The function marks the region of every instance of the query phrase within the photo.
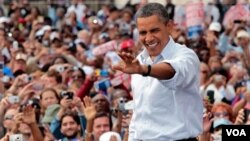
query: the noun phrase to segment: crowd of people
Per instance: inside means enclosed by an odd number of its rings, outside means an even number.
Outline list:
[[[5,8],[0,6],[0,121],[0,141],[7,141],[20,138],[26,141],[50,141],[54,140],[71,141],[127,141],[130,137],[129,124],[134,111],[137,115],[132,121],[145,125],[150,122],[145,128],[150,130],[142,130],[135,136],[143,136],[151,140],[150,136],[158,136],[154,133],[159,130],[168,131],[174,124],[175,116],[186,110],[190,112],[186,115],[182,113],[185,123],[198,125],[201,119],[202,131],[196,138],[200,141],[221,141],[221,125],[241,125],[250,124],[250,18],[243,17],[223,23],[224,18],[228,10],[239,4],[250,11],[250,3],[241,1],[233,5],[224,4],[220,1],[212,1],[204,6],[204,22],[201,26],[202,30],[194,38],[189,36],[188,29],[179,19],[182,14],[184,5],[174,5],[168,0],[165,7],[169,18],[166,32],[170,34],[169,41],[173,43],[165,47],[170,49],[165,52],[166,56],[176,57],[176,61],[170,60],[162,64],[168,73],[164,75],[162,70],[157,71],[155,64],[161,64],[161,59],[157,58],[159,54],[154,55],[154,49],[148,49],[148,57],[156,56],[154,60],[142,69],[143,80],[140,75],[131,83],[131,74],[138,73],[131,70],[134,66],[129,63],[144,50],[146,43],[140,42],[145,34],[152,34],[152,40],[155,33],[161,32],[163,36],[158,38],[168,38],[164,32],[158,31],[166,28],[144,29],[151,27],[150,21],[143,21],[152,15],[147,10],[138,15],[143,19],[136,19],[135,13],[148,2],[143,0],[132,5],[128,4],[123,9],[119,9],[113,5],[103,5],[100,10],[95,11],[86,5],[83,0],[72,0],[69,6],[58,3],[48,3],[46,14],[42,13],[38,7],[31,6],[27,0],[18,0],[8,4]],[[187,53],[181,49],[185,46],[196,53],[200,62],[199,68],[194,68],[197,61],[188,62],[189,56],[192,52]],[[196,116],[195,110],[203,109],[203,120]],[[163,115],[154,115],[150,112],[162,113],[165,107],[170,112]],[[173,140],[181,140],[173,135],[166,134]],[[174,77],[174,81],[162,80],[158,82],[155,78],[162,79],[170,79]],[[114,68],[118,65],[126,65],[127,71],[123,68]],[[201,97],[203,101],[203,106],[197,107],[199,101]],[[174,129],[188,129],[194,126],[185,126]],[[161,102],[167,104],[160,109],[151,106],[162,106]],[[199,88],[199,95],[191,88]],[[150,60],[140,58],[140,63]],[[141,120],[144,115],[148,115],[147,120]],[[181,93],[172,91],[177,89],[182,89]],[[185,54],[174,55],[182,50]],[[135,98],[146,101],[139,103]],[[160,127],[153,128],[154,122]],[[159,43],[152,42],[149,47]],[[196,109],[189,108],[193,104]],[[141,113],[141,109],[149,113]],[[164,60],[170,58],[163,56]],[[185,121],[189,119],[198,121]],[[181,45],[173,45],[175,42]],[[155,19],[151,17],[152,23]],[[130,64],[132,68],[128,70]],[[175,98],[180,98],[178,102]],[[179,60],[182,64],[178,64]]]

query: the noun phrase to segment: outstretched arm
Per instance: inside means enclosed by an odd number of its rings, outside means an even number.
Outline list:
[[[164,62],[156,64],[154,64],[150,66],[142,64],[139,63],[139,59],[138,61],[131,53],[121,52],[119,52],[118,55],[122,58],[123,62],[117,65],[113,66],[113,69],[121,71],[125,73],[132,74],[142,74],[140,75],[146,74],[149,76],[151,76],[161,80],[168,79],[172,78],[175,74],[175,71],[173,67],[168,63]]]

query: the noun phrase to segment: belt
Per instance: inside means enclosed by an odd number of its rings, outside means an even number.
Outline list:
[[[187,138],[189,139],[185,139],[177,140],[178,141],[198,141],[197,138]]]

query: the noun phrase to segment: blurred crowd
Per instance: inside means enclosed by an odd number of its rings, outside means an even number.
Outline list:
[[[16,0],[4,6],[0,4],[0,110],[0,141],[7,141],[21,138],[25,141],[50,141],[55,140],[70,141],[116,141],[127,140],[129,122],[133,113],[133,96],[130,85],[130,75],[112,70],[112,65],[122,62],[116,52],[123,51],[137,55],[143,48],[139,40],[134,14],[139,7],[148,1],[142,0],[136,3],[128,4],[124,8],[119,9],[113,5],[103,5],[100,10],[95,11],[86,5],[83,0],[72,0],[68,6],[56,1],[47,4],[46,14],[40,12],[39,6],[31,6],[27,0]],[[180,17],[185,17],[185,5],[175,5],[167,0],[167,6],[169,17],[172,21],[172,28],[170,32],[173,39],[180,44],[184,44],[196,52],[201,62],[200,67],[200,85],[200,94],[204,100],[204,118],[203,122],[204,128],[203,133],[198,137],[200,141],[221,141],[221,125],[242,124],[250,124],[250,40],[250,3],[240,0],[234,4],[225,4],[221,1],[214,0],[204,5],[204,19],[197,37],[189,36],[189,30]],[[249,12],[247,17],[240,17],[224,22],[227,13],[232,7],[241,5]]]

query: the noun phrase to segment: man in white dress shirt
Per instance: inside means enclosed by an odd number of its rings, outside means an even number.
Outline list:
[[[148,3],[136,12],[136,22],[139,33],[139,38],[145,48],[136,58],[132,54],[125,52],[120,52],[119,55],[123,59],[124,63],[114,66],[112,68],[132,75],[132,80],[131,84],[132,88],[134,105],[134,110],[133,115],[129,129],[129,141],[197,141],[196,137],[202,132],[202,122],[203,108],[202,99],[199,93],[199,68],[200,62],[195,52],[183,45],[178,44],[174,42],[169,33],[172,24],[168,19],[167,11],[161,4],[155,3]]]

